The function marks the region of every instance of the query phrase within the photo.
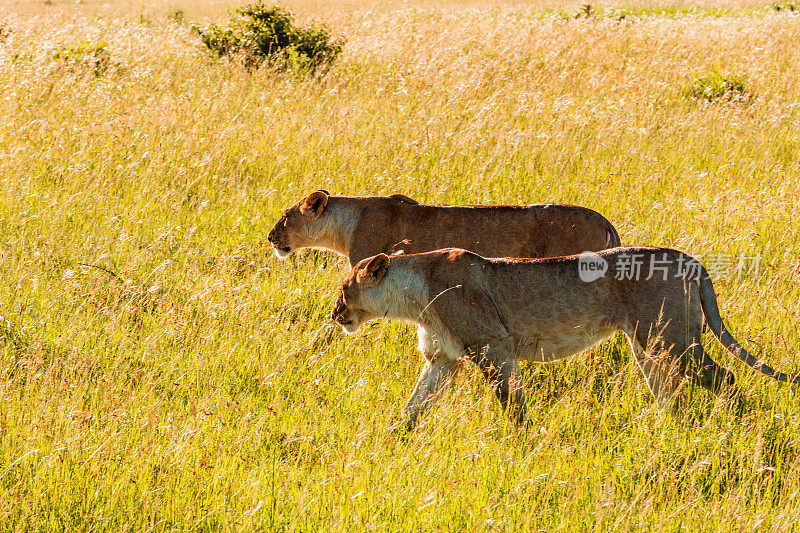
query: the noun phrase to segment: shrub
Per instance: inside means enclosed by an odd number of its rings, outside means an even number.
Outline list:
[[[206,29],[194,24],[193,31],[198,35],[205,46],[218,57],[240,57],[247,68],[257,68],[264,61],[280,68],[288,68],[309,72],[326,67],[335,60],[344,45],[342,40],[332,38],[330,31],[326,26],[301,28],[296,26],[292,14],[277,6],[268,7],[260,2],[237,8],[231,15],[228,27],[224,28],[211,24]]]
[[[0,44],[5,42],[10,35],[11,34],[11,30],[4,24],[0,24]]]
[[[693,99],[703,99],[708,101],[712,101],[722,99],[742,101],[748,100],[752,95],[746,90],[745,79],[743,75],[724,72],[716,65],[714,69],[706,73],[694,77],[689,81],[684,89],[684,95]]]
[[[63,63],[63,64],[72,68],[89,68],[95,76],[99,76],[105,72],[110,62],[111,56],[107,49],[107,43],[103,42],[97,44],[93,44],[87,39],[73,46],[59,46],[51,51],[51,57],[54,61]]]
[[[583,18],[593,18],[599,15],[597,11],[591,4],[583,4],[576,14],[574,18],[578,19]]]
[[[789,11],[793,12],[796,11],[800,11],[800,4],[792,0],[780,2],[775,2],[771,5],[772,9],[779,12],[782,11]]]
[[[168,15],[168,19],[175,23],[179,25],[183,24],[185,20],[185,11],[179,8],[174,8]]]

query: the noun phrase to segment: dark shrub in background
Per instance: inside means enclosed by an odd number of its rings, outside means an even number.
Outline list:
[[[715,65],[714,68],[705,73],[690,78],[683,90],[683,94],[687,97],[694,99],[712,101],[719,100],[748,101],[754,96],[746,88],[746,79],[744,75],[723,71],[719,65]]]
[[[104,42],[94,43],[86,39],[68,46],[61,44],[50,51],[50,56],[52,60],[66,68],[73,71],[87,70],[98,77],[106,72],[111,62],[111,55],[107,48],[108,44]]]
[[[11,30],[5,24],[1,23],[0,24],[0,43],[4,43],[10,35],[11,34]]]
[[[212,24],[206,28],[197,25],[193,25],[193,31],[198,34],[202,42],[218,57],[241,58],[247,68],[256,68],[266,61],[274,66],[307,72],[313,72],[331,64],[341,51],[344,43],[341,39],[333,39],[329,29],[325,26],[301,28],[296,26],[293,16],[286,10],[276,6],[268,7],[261,2],[238,7],[231,15],[229,25],[225,28]]]

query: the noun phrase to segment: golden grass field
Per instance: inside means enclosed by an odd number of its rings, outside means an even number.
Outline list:
[[[318,187],[342,194],[404,193],[424,202],[477,203],[571,202],[597,209],[618,227],[623,243],[671,246],[703,258],[761,257],[759,274],[732,275],[733,264],[714,281],[729,329],[750,351],[786,371],[800,370],[800,152],[800,14],[755,0],[597,3],[595,17],[575,18],[582,5],[570,2],[296,1],[283,3],[303,23],[324,22],[347,43],[336,64],[321,78],[263,70],[252,72],[208,54],[188,28],[167,18],[179,7],[189,22],[224,21],[233,1],[0,1],[0,231],[0,530],[384,530],[415,531],[794,530],[800,528],[800,397],[734,361],[710,335],[705,344],[714,358],[733,369],[748,400],[741,417],[700,389],[684,388],[686,413],[661,417],[623,340],[612,341],[561,364],[523,367],[531,424],[521,431],[508,422],[478,372],[469,367],[411,435],[392,432],[421,365],[412,326],[381,321],[347,338],[328,319],[345,262],[327,253],[306,251],[278,263],[265,238],[282,209]],[[692,78],[716,69],[745,77],[747,99],[694,100],[684,94]],[[55,49],[105,44],[109,62],[97,77],[87,57],[57,58]]]

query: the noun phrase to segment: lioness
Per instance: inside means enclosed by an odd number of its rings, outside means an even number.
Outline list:
[[[555,204],[538,204],[523,206],[459,206],[423,205],[403,195],[393,195],[386,197],[360,197],[334,196],[320,189],[286,209],[267,237],[279,258],[285,258],[293,251],[308,247],[331,250],[348,258],[351,266],[360,260],[379,253],[417,253],[448,247],[466,248],[484,256],[501,257],[551,257],[610,248],[620,245],[618,233],[611,223],[598,213],[588,208]]]
[[[621,247],[601,252],[546,259],[487,259],[466,250],[448,249],[413,255],[388,256],[383,253],[360,261],[343,280],[331,318],[351,334],[369,320],[386,317],[418,324],[419,349],[427,360],[406,407],[408,429],[413,427],[422,411],[444,383],[452,378],[463,355],[478,364],[504,406],[518,423],[525,418],[526,404],[518,361],[550,362],[581,352],[620,330],[628,337],[637,363],[661,409],[669,404],[684,375],[716,394],[735,381],[733,374],[713,361],[704,351],[700,343],[704,315],[711,330],[726,348],[748,365],[777,380],[797,382],[798,378],[777,372],[745,351],[728,331],[722,321],[710,277],[704,267],[685,253],[665,248]]]

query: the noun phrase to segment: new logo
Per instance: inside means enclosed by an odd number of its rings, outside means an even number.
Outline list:
[[[584,252],[579,255],[579,276],[582,281],[587,282],[591,282],[604,277],[609,267],[608,262],[598,254],[593,252]]]

